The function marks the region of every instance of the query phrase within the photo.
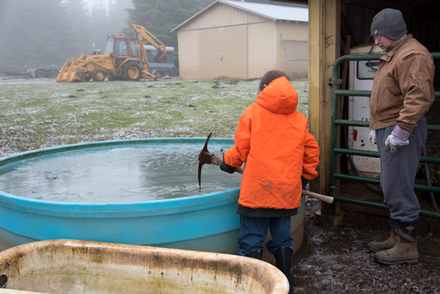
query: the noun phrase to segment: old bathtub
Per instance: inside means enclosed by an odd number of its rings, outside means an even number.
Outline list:
[[[20,293],[24,291],[43,293],[140,293],[144,294],[175,293],[226,293],[281,294],[288,293],[289,285],[283,273],[269,263],[250,258],[231,255],[163,248],[72,240],[48,240],[17,246],[0,253],[0,288],[4,288],[0,293]]]

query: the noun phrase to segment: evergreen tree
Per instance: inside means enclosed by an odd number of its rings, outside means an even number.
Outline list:
[[[143,26],[157,38],[167,46],[177,47],[177,34],[169,31],[204,8],[214,1],[212,0],[173,0],[169,1],[149,0],[132,0],[133,8],[127,10],[129,15],[129,23]],[[123,33],[131,35],[131,29],[126,29]]]
[[[90,14],[86,7],[85,0],[66,0],[65,2],[67,7],[68,25],[72,28],[70,38],[72,41],[72,48],[66,48],[66,58],[72,58],[75,53],[78,57],[83,53],[88,53],[91,49],[91,43],[90,32],[89,32],[91,24],[90,19]]]
[[[131,24],[128,23],[128,13],[126,9],[132,8],[131,0],[110,0],[109,5],[109,21],[110,19],[109,27],[109,31],[113,34],[121,34],[124,28]]]
[[[18,70],[21,71],[27,68],[46,67],[60,67],[64,62],[66,57],[63,49],[72,45],[69,38],[70,30],[65,21],[66,17],[66,9],[61,0],[41,0],[39,1],[27,0],[14,1],[10,0],[3,0],[1,6],[6,9],[2,17],[2,21],[1,39],[2,49],[0,53],[0,69]]]
[[[89,54],[93,49],[92,44],[95,43],[95,49],[103,49],[107,35],[116,35],[120,33],[129,36],[133,36],[132,23],[143,26],[167,46],[177,48],[177,33],[169,32],[174,28],[213,2],[215,0],[170,0],[166,1],[154,0],[110,0],[108,9],[104,4],[103,0],[96,2],[91,11],[86,10],[85,0],[22,0],[18,1],[10,0],[0,0],[0,62],[0,69],[7,70],[21,71],[28,68],[49,67],[53,65],[58,68],[62,66],[67,58],[71,58],[75,53],[78,58],[81,53]],[[289,4],[265,0],[253,0],[245,2],[256,2],[275,5],[287,5]]]
[[[108,12],[102,0],[98,0],[92,8],[91,15],[91,20],[90,29],[88,30],[90,37],[89,49],[86,53],[88,54],[93,51],[93,44],[95,44],[95,49],[104,49],[105,44],[108,35],[115,35],[118,33],[109,31],[110,26],[110,22]]]

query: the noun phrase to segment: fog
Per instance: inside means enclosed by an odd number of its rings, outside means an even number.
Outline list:
[[[0,70],[23,71],[29,68],[43,68],[52,67],[61,68],[67,58],[72,58],[75,53],[79,57],[82,53],[89,54],[93,51],[93,44],[96,44],[96,48],[103,48],[108,35],[116,35],[122,33],[126,30],[133,35],[129,27],[129,13],[125,10],[133,7],[131,0],[37,0],[22,0],[18,1],[8,0],[0,0],[0,42],[2,49],[0,53]]]
[[[82,54],[89,55],[93,50],[93,43],[96,49],[103,49],[108,36],[122,34],[128,36],[133,36],[132,23],[143,26],[168,47],[174,47],[178,52],[177,34],[171,30],[212,3],[215,0],[187,0],[171,1],[149,0],[9,0],[0,0],[0,63],[0,71],[25,71],[30,68],[53,68],[61,69],[67,58],[78,57]],[[289,4],[265,0],[253,0],[247,2],[256,2],[277,5],[289,5]]]
[[[85,0],[85,3],[88,10],[91,11],[93,8],[94,7],[101,4],[100,2],[102,2],[102,4],[108,11],[109,7],[109,2],[112,0]],[[130,2],[130,8],[131,6],[131,0]]]

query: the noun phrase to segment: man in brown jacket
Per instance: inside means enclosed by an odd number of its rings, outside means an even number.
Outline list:
[[[427,122],[424,115],[429,109],[434,100],[434,65],[432,56],[427,49],[409,34],[401,12],[393,9],[383,9],[372,19],[371,32],[375,42],[386,54],[380,58],[377,72],[374,79],[370,102],[370,141],[377,144],[381,162],[381,185],[384,195],[384,202],[390,210],[391,237],[383,242],[371,242],[366,246],[375,253],[375,261],[386,265],[406,263],[410,264],[417,263],[419,256],[417,248],[417,235],[419,227],[419,218],[420,206],[414,190],[415,178],[421,154],[427,138]]]

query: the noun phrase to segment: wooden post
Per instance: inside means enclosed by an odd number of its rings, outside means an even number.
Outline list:
[[[328,82],[332,75],[333,64],[340,55],[340,30],[341,0],[309,0],[309,73],[308,77],[309,89],[309,117],[310,131],[316,138],[320,147],[320,164],[318,168],[319,175],[317,179],[311,181],[311,190],[323,194],[328,194],[327,188],[330,182],[330,159],[331,119],[331,99],[332,89]]]

